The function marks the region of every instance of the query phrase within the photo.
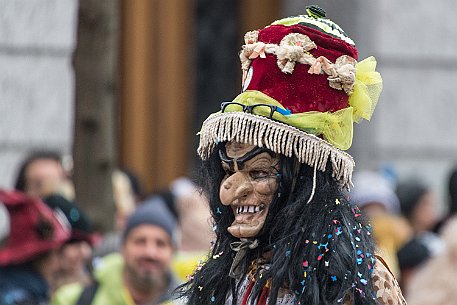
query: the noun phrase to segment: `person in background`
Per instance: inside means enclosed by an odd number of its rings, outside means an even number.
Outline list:
[[[38,152],[33,152],[25,158],[19,168],[15,184],[15,189],[25,193],[30,196],[41,198],[54,193],[60,193],[64,195],[68,198],[74,198],[74,188],[68,177],[67,170],[65,170],[61,161],[61,157],[59,153],[51,151],[36,151]]]
[[[113,193],[115,210],[114,221],[114,229],[104,234],[99,244],[94,249],[93,255],[95,260],[111,253],[118,252],[121,246],[122,232],[124,229],[128,218],[134,211],[138,203],[138,193],[136,192],[132,182],[133,181],[124,171],[118,170],[114,170],[112,176]]]
[[[173,255],[178,247],[178,238],[176,228],[176,220],[165,205],[158,202],[142,203],[129,218],[123,231],[121,248],[120,253],[114,253],[106,256],[99,261],[94,270],[95,282],[90,285],[72,284],[60,288],[55,294],[51,304],[56,305],[90,304],[95,305],[109,305],[171,304],[171,293],[178,284],[170,268]]]
[[[457,214],[457,167],[453,168],[449,175],[448,182],[448,201],[447,212],[435,226],[433,230],[433,232],[439,234],[442,228],[448,220]]]
[[[184,252],[209,252],[211,242],[215,237],[214,231],[212,233],[211,217],[208,200],[198,189],[196,185],[189,179],[184,177],[182,177],[173,181],[170,186],[170,190],[174,197],[182,234],[180,250]]]
[[[64,244],[59,252],[59,262],[60,268],[53,279],[51,287],[53,291],[63,285],[75,282],[79,282],[83,284],[88,284],[91,279],[90,268],[91,270],[92,248],[96,243],[98,237],[94,232],[90,219],[81,208],[77,206],[75,202],[72,202],[60,195],[55,194],[46,197],[42,200],[53,210],[61,210],[71,226],[71,235],[69,240]]]
[[[413,179],[400,182],[397,186],[396,193],[400,201],[401,212],[409,222],[413,230],[413,238],[424,245],[428,248],[432,256],[439,253],[443,250],[443,243],[437,234],[433,233],[432,231],[438,220],[438,206],[433,191],[423,183],[417,180]]]
[[[397,251],[398,262],[401,274],[399,283],[405,296],[408,297],[408,287],[411,280],[422,267],[428,260],[431,256],[430,250],[423,244],[416,239],[413,238],[400,248],[398,252]]]
[[[393,187],[388,180],[376,172],[372,171],[362,171],[360,172],[355,172],[353,179],[354,187],[350,193],[351,203],[357,205],[369,219],[373,228],[373,237],[378,248],[379,253],[386,261],[397,278],[401,277],[397,256],[397,252],[412,236],[412,230],[407,221],[398,215],[400,209],[398,197],[396,195]]]
[[[432,257],[421,267],[417,270],[415,274],[410,280],[406,288],[407,293],[406,297],[409,305],[452,305],[456,303],[457,297],[457,283],[456,279],[457,269],[457,220],[455,217],[450,219],[443,228],[442,233],[442,239],[445,245],[444,251]]]
[[[51,291],[50,284],[55,273],[59,268],[59,249],[69,237],[70,232],[64,216],[59,211],[53,211],[40,200],[26,196],[22,193],[0,190],[1,221],[0,248],[0,305],[41,305],[48,304]]]
[[[196,268],[199,262],[205,259],[209,252],[211,245],[211,240],[215,237],[211,225],[209,208],[207,200],[198,190],[195,184],[189,178],[181,177],[173,181],[168,189],[153,194],[146,199],[145,202],[158,202],[161,204],[165,204],[177,219],[181,235],[179,248],[173,259],[172,267],[180,280],[186,280]]]

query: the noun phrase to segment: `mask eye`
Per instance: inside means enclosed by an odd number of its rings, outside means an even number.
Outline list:
[[[258,179],[264,179],[270,177],[270,173],[266,171],[260,170],[251,170],[249,173],[250,177],[255,180]]]

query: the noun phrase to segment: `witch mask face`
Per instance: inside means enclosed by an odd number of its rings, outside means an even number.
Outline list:
[[[220,152],[222,166],[226,174],[221,183],[220,190],[220,199],[223,205],[230,206],[235,216],[235,220],[228,229],[229,233],[238,238],[248,238],[257,236],[263,227],[265,221],[268,214],[269,208],[278,188],[278,184],[277,175],[279,167],[279,158],[269,150],[252,145],[235,142],[228,142]]]

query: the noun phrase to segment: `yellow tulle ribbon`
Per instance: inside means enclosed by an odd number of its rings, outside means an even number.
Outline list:
[[[362,119],[370,120],[375,108],[383,87],[381,75],[375,71],[377,62],[375,58],[371,56],[356,64],[356,81],[352,92],[349,98],[349,105],[354,108],[353,121],[358,122]]]

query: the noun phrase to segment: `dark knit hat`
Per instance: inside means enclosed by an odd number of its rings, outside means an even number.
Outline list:
[[[449,203],[449,212],[452,214],[457,213],[457,167],[452,170],[452,171],[449,177],[449,186],[448,184],[449,198],[450,202]]]
[[[71,233],[70,242],[77,241],[86,241],[92,245],[95,243],[96,237],[92,226],[92,222],[84,211],[74,202],[68,200],[64,197],[60,195],[54,194],[44,198],[43,200],[47,205],[53,209],[60,209],[64,214],[71,226]]]
[[[423,195],[427,193],[428,189],[423,183],[413,180],[409,180],[411,181],[407,181],[399,183],[396,189],[396,192],[400,202],[401,211],[404,216],[410,218],[412,214],[415,209],[418,202]]]
[[[422,243],[417,239],[412,239],[400,248],[397,254],[400,270],[406,270],[418,267],[420,265],[429,259],[431,256],[430,250]]]
[[[128,220],[122,236],[123,240],[125,240],[129,233],[135,228],[140,225],[144,224],[148,224],[158,226],[165,230],[169,234],[173,242],[176,246],[177,240],[177,236],[176,227],[177,221],[165,204],[160,196],[155,196],[140,204],[129,218]]]

